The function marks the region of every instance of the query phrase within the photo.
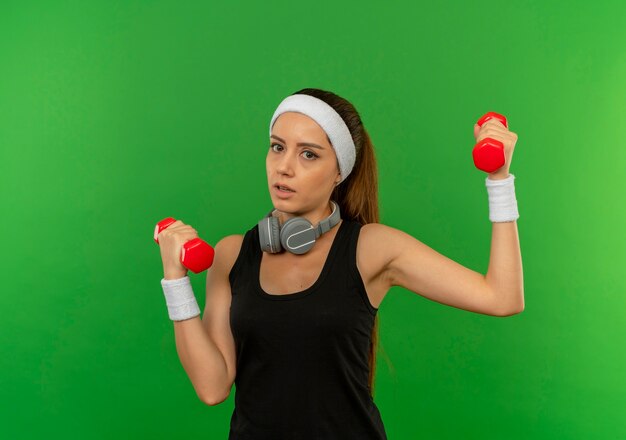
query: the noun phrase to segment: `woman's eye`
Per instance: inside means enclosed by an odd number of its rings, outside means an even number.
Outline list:
[[[309,155],[304,157],[308,158],[306,159],[313,160],[319,157],[318,156],[318,155],[309,150],[305,150],[302,152]],[[277,150],[273,147],[277,146],[281,149],[283,148],[282,145],[274,143],[272,144],[270,144],[270,149],[271,149],[276,152],[277,151],[283,151],[281,150]]]

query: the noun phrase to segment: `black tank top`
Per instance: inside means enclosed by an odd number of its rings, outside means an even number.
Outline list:
[[[229,440],[340,440],[379,440],[387,438],[379,411],[368,390],[368,353],[375,316],[378,310],[370,302],[356,264],[356,248],[361,222],[342,219],[319,277],[309,289],[285,295],[272,295],[262,290],[259,279],[261,256],[257,225],[246,232],[239,254],[229,275],[232,296],[230,322],[236,346],[237,370],[235,381],[235,407],[231,418]]]

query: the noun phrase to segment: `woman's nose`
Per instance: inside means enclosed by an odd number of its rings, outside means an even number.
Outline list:
[[[292,156],[288,154],[283,154],[280,158],[277,164],[277,170],[281,173],[286,173],[284,174],[290,173],[293,169],[293,163],[294,158],[290,157]]]

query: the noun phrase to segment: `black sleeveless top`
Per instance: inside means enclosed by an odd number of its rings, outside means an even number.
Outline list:
[[[235,408],[231,416],[229,440],[340,440],[379,440],[387,438],[381,416],[368,390],[368,356],[374,319],[378,310],[370,302],[356,264],[356,246],[361,223],[343,219],[335,236],[319,278],[308,289],[286,295],[270,295],[261,288],[259,278],[262,253],[259,242],[257,225],[246,232],[239,255],[229,275],[232,297],[230,312],[230,323],[236,345],[237,371],[235,381]]]

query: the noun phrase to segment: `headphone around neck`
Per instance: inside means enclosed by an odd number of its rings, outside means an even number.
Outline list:
[[[288,220],[280,227],[278,218],[272,215],[275,209],[272,209],[258,224],[260,246],[262,251],[270,253],[279,253],[285,250],[295,254],[303,254],[309,251],[314,245],[317,238],[337,225],[341,221],[340,210],[338,204],[331,200],[333,207],[332,213],[315,227],[304,217],[295,217]]]

